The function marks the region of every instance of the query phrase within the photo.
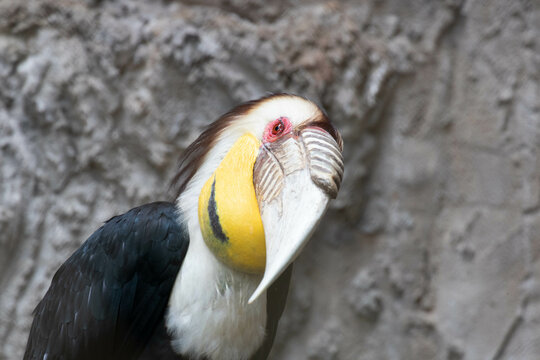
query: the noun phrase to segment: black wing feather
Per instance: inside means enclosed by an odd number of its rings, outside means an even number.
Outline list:
[[[160,328],[171,291],[188,247],[189,237],[187,230],[180,222],[173,203],[158,202],[135,208],[123,215],[113,217],[91,236],[58,270],[47,293],[36,309],[24,359],[133,359],[138,357],[152,337]]]

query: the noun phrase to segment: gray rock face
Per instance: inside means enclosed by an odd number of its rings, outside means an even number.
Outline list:
[[[272,359],[455,360],[540,359],[540,6],[539,1],[453,0],[436,2],[387,0],[328,2],[205,0],[187,2],[128,0],[105,1],[5,0],[0,1],[0,342],[0,359],[21,359],[35,306],[44,294],[56,269],[105,219],[143,203],[173,196],[167,189],[179,156],[205,125],[236,104],[272,92],[285,91],[305,95],[321,103],[344,136],[346,171],[342,189],[325,220],[297,263],[289,301],[272,355]]]

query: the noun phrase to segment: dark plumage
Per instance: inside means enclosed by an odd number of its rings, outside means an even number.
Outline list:
[[[86,241],[58,270],[47,293],[35,310],[35,315],[24,359],[55,359],[134,359],[139,355],[162,319],[174,281],[187,251],[189,240],[188,232],[177,220],[178,216],[172,203],[157,202],[132,209],[125,214],[111,218]]]

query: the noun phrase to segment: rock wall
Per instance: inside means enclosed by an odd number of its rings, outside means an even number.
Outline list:
[[[104,220],[144,202],[172,198],[168,186],[180,154],[205,125],[236,104],[274,91],[303,94],[322,104],[342,133],[345,141],[346,173],[341,193],[297,264],[288,305],[271,358],[276,359],[448,360],[509,359],[532,360],[540,358],[540,5],[537,0],[406,1],[394,0],[344,1],[250,1],[230,0],[152,1],[0,0],[0,345],[0,359],[21,359],[31,321],[31,312],[45,292],[56,269]]]

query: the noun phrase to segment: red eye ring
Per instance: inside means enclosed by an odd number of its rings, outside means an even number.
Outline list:
[[[269,123],[266,128],[263,135],[263,141],[267,143],[273,142],[291,131],[292,127],[290,120],[286,117],[280,117],[275,120]]]

